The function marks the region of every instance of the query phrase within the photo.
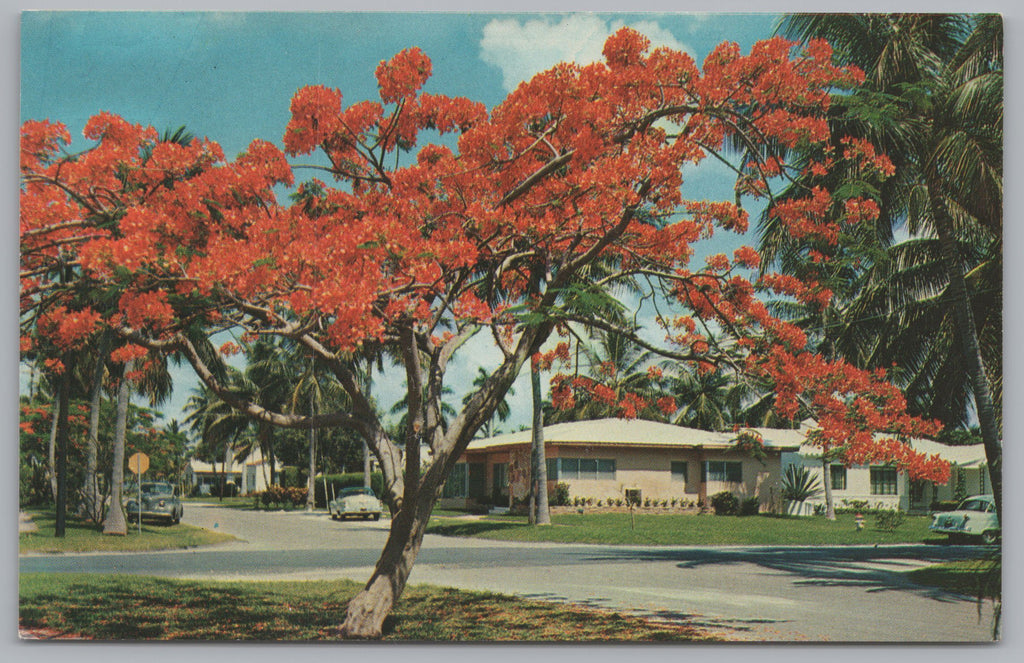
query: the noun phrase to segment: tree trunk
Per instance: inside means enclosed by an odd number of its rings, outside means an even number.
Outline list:
[[[983,440],[998,515],[1002,518],[1001,435],[977,336],[977,331],[958,252],[953,235],[952,222],[938,191],[936,178],[933,174],[928,183],[930,201],[936,230],[949,280],[949,295],[956,320],[961,349],[971,382],[975,405]]]
[[[363,455],[363,463],[364,487],[368,488],[372,488],[371,473],[372,468],[369,447],[365,439],[362,440]]]
[[[277,475],[273,444],[273,429],[272,425],[261,421],[259,424],[259,436],[261,449],[264,456],[265,462],[269,463],[270,473],[270,485],[277,484]]]
[[[531,470],[529,520],[531,524],[542,525],[551,525],[547,493],[546,456],[544,445],[542,398],[539,367],[531,359],[531,384],[533,407],[531,447]]]
[[[72,372],[71,360],[65,356],[65,373],[61,378],[58,398],[56,434],[56,463],[55,470],[57,483],[55,537],[63,538],[65,534],[67,497],[67,458],[69,443],[69,407]]]
[[[131,369],[131,362],[128,363],[122,376],[117,395],[117,408],[113,449],[113,458],[111,476],[111,490],[110,507],[107,511],[103,526],[103,533],[113,535],[127,535],[127,523],[122,504],[122,495],[125,461],[125,447],[129,398],[129,387],[126,375]]]
[[[46,467],[47,477],[50,483],[52,500],[56,503],[58,493],[56,463],[56,447],[58,424],[59,419],[58,416],[60,394],[60,389],[58,386],[58,395],[54,402],[51,413],[51,428],[48,443],[48,463]]]
[[[98,485],[98,451],[99,445],[98,436],[101,402],[102,404],[102,387],[105,364],[104,360],[108,344],[108,336],[103,333],[96,355],[96,361],[92,378],[90,405],[90,417],[88,438],[86,470],[82,490],[82,500],[79,508],[80,514],[96,523],[100,523],[103,518],[102,502]]]
[[[340,629],[342,637],[352,639],[379,639],[382,635],[384,621],[403,592],[414,563],[420,549],[426,527],[437,493],[437,489],[421,485],[414,495],[406,496],[402,506],[393,518],[389,536],[371,577],[363,589],[348,604],[346,618]]]
[[[831,483],[830,462],[827,455],[823,455],[822,459],[823,477],[823,482],[826,506],[826,519],[832,521],[836,520]]]
[[[310,428],[310,434],[309,457],[309,472],[307,482],[306,512],[312,512],[315,507],[315,472],[316,466],[315,462],[316,448],[316,436],[317,428]]]
[[[220,495],[220,501],[222,501],[225,494],[226,484],[229,479],[227,472],[232,453],[232,449],[230,445],[226,443],[225,448],[225,453],[222,462],[222,472],[223,478],[221,482]]]

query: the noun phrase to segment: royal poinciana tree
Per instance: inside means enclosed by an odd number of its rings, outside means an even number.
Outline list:
[[[561,64],[523,84],[489,113],[480,103],[423,92],[432,64],[416,47],[402,52],[376,69],[381,101],[343,105],[341,92],[320,86],[302,88],[293,96],[283,151],[259,139],[234,161],[226,161],[215,142],[196,140],[187,145],[160,142],[155,132],[106,113],[94,117],[84,131],[96,146],[76,156],[60,153],[69,136],[61,124],[28,121],[22,129],[22,313],[25,348],[43,335],[58,347],[80,345],[103,329],[113,329],[125,343],[117,358],[174,352],[187,360],[208,388],[235,408],[262,422],[289,427],[346,426],[361,434],[380,463],[393,516],[389,538],[364,590],[351,601],[341,632],[346,637],[380,637],[383,620],[401,594],[420,547],[429,514],[453,465],[531,359],[548,365],[567,353],[541,349],[576,321],[633,339],[644,347],[704,371],[727,364],[778,391],[777,406],[789,413],[801,402],[819,415],[813,441],[846,452],[850,462],[896,462],[915,477],[946,481],[949,467],[912,451],[899,437],[931,432],[935,426],[906,416],[903,398],[883,377],[805,354],[803,333],[770,315],[757,293],[828,301],[821,286],[771,274],[752,283],[759,256],[749,247],[690,266],[692,245],[720,230],[746,232],[747,214],[737,203],[684,199],[684,170],[711,156],[725,159],[728,145],[743,144],[755,156],[762,146],[825,141],[828,91],[858,84],[859,72],[834,67],[827,43],[815,42],[801,53],[781,38],[758,43],[748,56],[724,43],[698,68],[686,53],[649,48],[646,38],[625,28],[608,39],[601,64]],[[249,336],[287,336],[329,367],[350,398],[348,410],[307,416],[272,411],[228,388],[204,338],[229,326]],[[625,278],[646,284],[662,304],[663,345],[601,319],[584,319],[565,299],[602,290]],[[815,189],[774,209],[795,236],[838,237],[841,224],[858,222],[878,211],[871,201]],[[409,416],[404,439],[391,439],[355,371],[353,358],[385,352],[404,370]],[[446,370],[468,339],[478,333],[491,339],[500,363],[470,394],[458,415],[441,426]],[[598,381],[555,375],[552,398],[565,407],[584,389],[626,417],[651,406],[674,410],[674,402],[647,403],[639,394],[614,395]],[[317,153],[323,156],[324,180],[301,183],[291,205],[280,205],[272,187],[295,184],[287,157]],[[785,163],[755,159],[737,166],[744,195],[769,195],[768,183],[785,174]],[[888,162],[860,145],[812,167],[828,170],[837,162],[871,172],[886,170]],[[419,137],[428,131],[457,137],[423,145]],[[836,205],[846,212],[839,219],[826,213]]]

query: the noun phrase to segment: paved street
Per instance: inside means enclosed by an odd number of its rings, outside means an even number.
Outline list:
[[[979,620],[975,601],[935,590],[906,584],[899,572],[942,561],[978,555],[981,548],[956,546],[820,547],[729,547],[723,548],[595,546],[501,542],[428,536],[409,582],[504,592],[537,599],[564,601],[636,612],[664,619],[687,619],[734,639],[785,641],[878,642],[907,641],[984,641],[990,638],[991,610],[986,605]],[[145,574],[192,578],[250,578],[367,579],[387,534],[388,522],[334,522],[325,513],[259,513],[188,504],[184,522],[232,534],[242,540],[210,548],[163,553],[22,556],[20,571],[70,571]]]

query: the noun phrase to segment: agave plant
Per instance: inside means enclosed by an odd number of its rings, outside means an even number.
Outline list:
[[[801,502],[818,495],[822,490],[817,476],[812,476],[806,467],[789,464],[786,469],[782,483],[782,495],[785,500]]]

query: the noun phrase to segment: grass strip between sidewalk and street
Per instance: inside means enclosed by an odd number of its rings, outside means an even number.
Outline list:
[[[938,564],[907,572],[908,579],[916,584],[934,587],[971,597],[988,599],[1001,598],[1001,562],[994,558],[985,558],[981,559],[956,561]]]
[[[872,516],[867,516],[865,529],[857,530],[853,514],[839,514],[834,522],[821,517],[687,515],[683,514],[636,514],[632,522],[629,513],[606,513],[602,514],[562,514],[552,516],[552,526],[533,526],[528,524],[525,516],[488,516],[473,518],[433,517],[427,533],[448,536],[532,542],[580,543],[614,545],[685,545],[708,546],[731,545],[861,545],[913,543],[944,543],[946,538],[929,532],[930,517],[926,516],[906,516],[904,523],[891,532],[876,527]]]
[[[259,640],[292,641],[335,640],[349,600],[363,587],[354,581],[257,581],[253,582],[195,581],[133,576],[34,573],[21,575],[19,629],[25,637],[119,640]],[[584,607],[527,600],[494,593],[425,586],[409,586],[390,617],[384,622],[384,641],[549,641],[596,642],[623,641],[703,641],[716,639],[698,628],[684,623],[666,623]]]
[[[149,523],[144,520],[140,535],[137,523],[129,523],[127,535],[104,535],[100,526],[71,517],[66,518],[65,537],[59,538],[54,537],[56,518],[54,509],[29,509],[32,520],[38,527],[38,532],[24,532],[19,535],[19,553],[124,552],[137,552],[193,548],[236,540],[233,536],[183,524],[169,525]]]

